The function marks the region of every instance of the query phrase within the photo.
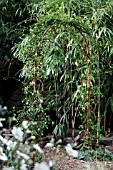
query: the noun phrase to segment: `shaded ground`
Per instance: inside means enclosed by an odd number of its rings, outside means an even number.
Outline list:
[[[94,162],[88,162],[81,160],[77,160],[72,157],[67,156],[67,155],[64,149],[61,148],[56,150],[55,148],[50,148],[52,149],[48,148],[50,149],[44,149],[45,151],[45,155],[44,153],[43,159],[44,161],[49,162],[49,160],[53,160],[55,163],[54,168],[55,166],[55,170],[113,170],[113,162],[96,161]]]
[[[54,166],[55,170],[113,170],[113,162],[111,161],[106,162],[104,161],[98,161],[88,162],[81,160],[74,159],[73,157],[69,157],[66,152],[64,148],[63,147],[59,148],[58,147],[55,147],[51,148],[44,148],[43,161],[49,162],[51,159],[54,163]],[[105,139],[101,142],[103,143],[111,145],[112,146],[104,146],[105,148],[109,150],[113,153],[113,138],[109,137],[110,138]],[[6,135],[10,136],[11,134],[10,135],[10,131],[8,128],[5,134],[2,135],[6,136]],[[42,144],[42,148],[44,147],[44,143],[42,140],[42,143],[40,141],[40,145]],[[47,142],[49,142],[48,140]]]

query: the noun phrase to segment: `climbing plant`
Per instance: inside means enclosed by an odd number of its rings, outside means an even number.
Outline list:
[[[34,15],[36,19],[36,23],[31,26],[28,34],[26,34],[22,41],[13,48],[15,58],[16,57],[24,63],[24,67],[21,74],[24,78],[25,95],[26,95],[24,102],[24,109],[21,114],[24,115],[30,120],[36,120],[39,122],[45,122],[45,118],[47,118],[47,111],[53,109],[50,113],[50,117],[55,119],[56,126],[53,133],[62,135],[67,132],[70,127],[72,128],[72,136],[74,139],[74,129],[76,126],[76,119],[78,116],[81,120],[81,125],[80,127],[84,133],[89,144],[98,144],[99,136],[102,130],[102,126],[106,126],[105,116],[107,113],[106,109],[107,107],[106,102],[108,99],[110,88],[110,83],[112,84],[109,78],[112,76],[112,38],[113,34],[112,29],[112,24],[113,6],[112,1],[92,0],[75,1],[71,0],[53,0],[55,1],[46,0],[44,1],[35,3],[33,8],[35,9]]]

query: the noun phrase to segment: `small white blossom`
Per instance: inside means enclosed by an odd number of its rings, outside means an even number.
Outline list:
[[[16,119],[14,115],[12,119],[14,120],[12,121],[16,121]]]
[[[40,100],[40,104],[42,104],[44,102],[41,98]]]
[[[37,138],[35,136],[31,136],[30,139],[34,139],[33,140]]]
[[[16,147],[17,143],[18,142],[13,142],[10,140],[8,141],[6,142],[8,143],[6,143],[8,151],[12,150]]]
[[[22,122],[22,126],[26,129],[28,128],[28,121],[27,120]]]
[[[69,144],[68,143],[65,147],[66,150],[69,156],[72,156],[76,158],[77,156],[78,158],[78,151],[72,149],[72,146]]]
[[[50,160],[49,163],[49,167],[53,167],[53,166],[55,163],[55,161]]]
[[[28,170],[27,165],[26,164],[22,164],[20,168],[20,170]]]
[[[25,154],[20,152],[21,151],[16,150],[18,151],[16,151],[18,155],[22,157],[26,160],[30,159],[30,157],[29,156]]]
[[[0,118],[0,127],[3,127],[3,125],[1,121],[5,121],[7,119],[3,118]]]
[[[37,150],[39,150],[37,151],[41,154],[45,153],[44,152],[40,147],[38,144],[34,144],[33,147]]]
[[[5,121],[7,119],[3,118],[0,118],[0,121]]]
[[[56,143],[56,145],[62,143],[62,139],[59,139]]]
[[[27,129],[26,132],[27,134],[31,133],[31,130]]]
[[[21,128],[20,127],[16,128],[18,127],[13,127],[12,133],[13,135],[17,140],[22,141],[23,139],[23,132]]]
[[[54,146],[54,144],[52,143],[47,143],[45,146],[45,148],[50,148]]]
[[[82,84],[85,88],[86,85],[86,82],[84,81],[83,80]]]
[[[49,67],[46,74],[48,76],[50,74],[51,70]]]
[[[5,106],[2,108],[5,110],[7,110],[7,107]]]
[[[3,127],[3,125],[1,121],[0,123],[0,127]]]
[[[77,60],[75,63],[76,66],[78,66]]]
[[[0,147],[0,160],[5,161],[9,160],[8,159],[6,155],[5,154],[4,152],[3,154],[3,149],[4,148]]]
[[[36,162],[33,170],[50,170],[50,169],[47,163],[45,162],[38,163]]]
[[[29,142],[27,141],[29,140],[25,141],[25,145],[28,145]]]
[[[23,158],[20,163],[21,165],[25,164],[25,160]]]
[[[0,140],[4,143],[2,144],[7,144],[8,141],[0,135]]]

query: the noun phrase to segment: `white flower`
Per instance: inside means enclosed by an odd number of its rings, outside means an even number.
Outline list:
[[[83,80],[82,84],[85,88],[86,85],[86,82],[84,81]]]
[[[3,118],[0,118],[0,121],[5,121],[7,119]]]
[[[41,154],[45,153],[44,152],[40,147],[38,144],[34,144],[33,147],[37,150],[39,150],[37,151]]]
[[[0,135],[0,140],[4,143],[2,144],[7,144],[8,141]]]
[[[30,139],[36,139],[36,137],[35,136],[31,136]]]
[[[22,164],[20,168],[20,170],[28,170],[27,165],[26,164]]]
[[[78,66],[78,64],[79,63],[75,62],[75,65]]]
[[[23,132],[21,128],[20,127],[16,128],[18,127],[13,127],[12,133],[13,135],[17,140],[22,141],[23,139]]]
[[[14,120],[12,121],[16,121],[16,119],[14,115],[12,119]]]
[[[3,125],[0,121],[0,127],[3,127]]]
[[[5,154],[4,152],[3,154],[3,149],[4,148],[0,147],[0,160],[5,161],[9,160],[8,159],[6,155]]]
[[[54,146],[54,144],[52,143],[47,143],[45,146],[45,148],[50,148]]]
[[[20,151],[17,150],[17,152],[16,150],[17,154],[27,160],[31,158],[29,156],[25,154],[20,152]]]
[[[12,149],[12,150],[15,149],[15,148],[17,144],[17,142],[13,142],[10,140],[8,141],[6,142],[8,143],[6,143],[8,151]]]
[[[31,130],[27,129],[26,132],[27,134],[31,133]]]
[[[35,136],[31,136],[26,140],[33,140],[37,138]]]
[[[48,68],[46,75],[49,75],[51,71],[51,70],[52,69]]]
[[[25,141],[25,145],[28,145],[29,142],[27,141],[29,140]]]
[[[40,100],[40,104],[42,104],[44,102],[41,98]]]
[[[20,163],[21,165],[25,164],[25,160],[23,158]]]
[[[5,110],[7,110],[7,107],[5,106],[2,108]]]
[[[36,162],[33,170],[50,170],[50,169],[47,163],[45,162],[38,163]]]
[[[27,120],[22,122],[22,126],[26,129],[28,128],[28,121]]]
[[[56,143],[56,145],[62,143],[62,139],[59,139]]]
[[[66,150],[69,156],[72,156],[76,158],[77,156],[78,158],[78,151],[72,149],[72,146],[69,144],[68,143],[65,147]]]
[[[7,119],[3,118],[0,118],[0,127],[3,127],[3,125],[1,121],[5,121]]]
[[[50,160],[49,163],[49,167],[53,167],[53,166],[55,163],[55,161]]]

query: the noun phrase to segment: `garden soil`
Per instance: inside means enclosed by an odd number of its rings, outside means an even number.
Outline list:
[[[46,148],[45,150],[44,148],[45,154],[43,156],[43,161],[49,162],[49,160],[52,160],[53,161],[55,170],[113,170],[113,162],[107,161],[109,162],[101,161],[87,162],[82,160],[78,160],[74,158],[67,155],[66,151],[62,148],[57,149],[55,148]]]

